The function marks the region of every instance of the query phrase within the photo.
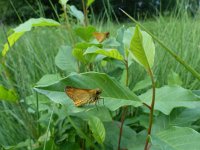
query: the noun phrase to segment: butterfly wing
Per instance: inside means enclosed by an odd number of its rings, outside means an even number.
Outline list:
[[[66,87],[65,91],[68,96],[74,101],[75,106],[79,106],[83,105],[92,101],[91,99],[93,94],[90,92],[92,90],[81,89],[70,87]]]
[[[94,32],[93,34],[96,39],[101,43],[102,42],[107,38],[109,37],[109,32],[103,32],[105,33],[101,32],[103,33],[99,32]]]

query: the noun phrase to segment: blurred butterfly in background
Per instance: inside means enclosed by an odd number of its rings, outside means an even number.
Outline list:
[[[77,106],[81,106],[86,104],[95,102],[96,105],[96,103],[99,99],[103,99],[99,97],[102,92],[99,88],[95,89],[84,89],[76,88],[68,86],[65,89],[65,93],[72,99],[76,107]]]
[[[95,38],[99,41],[99,43],[103,42],[106,38],[109,38],[109,34],[111,33],[108,32],[94,32],[93,34]]]

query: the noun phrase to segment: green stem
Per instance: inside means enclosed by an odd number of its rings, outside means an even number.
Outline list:
[[[125,119],[126,114],[128,109],[128,106],[125,106],[122,110],[121,122],[120,129],[119,137],[118,142],[118,150],[120,150],[121,140],[123,130],[123,126]],[[125,65],[126,69],[126,86],[128,86],[128,61],[126,60],[124,60]]]
[[[170,55],[171,55],[181,64],[195,77],[199,80],[200,80],[200,74],[189,65],[182,59],[177,55],[170,49],[161,41],[149,31],[142,25],[132,17],[124,11],[125,10],[120,9],[124,14],[128,16],[131,20],[137,24],[145,31],[150,35],[152,35],[150,36],[162,46],[160,47],[163,47],[166,51],[170,53]]]
[[[149,148],[149,143],[148,145],[149,141],[149,137],[151,134],[152,127],[153,121],[153,116],[155,101],[155,83],[153,74],[150,68],[149,67],[148,72],[149,73],[152,83],[152,100],[150,108],[149,121],[148,134],[146,139],[145,146],[144,150],[148,150]]]
[[[86,27],[87,25],[87,6],[86,8],[84,0],[82,0],[82,4],[84,15],[84,23]]]

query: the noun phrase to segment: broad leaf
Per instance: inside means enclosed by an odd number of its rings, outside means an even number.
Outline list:
[[[120,55],[121,53],[124,57],[124,47],[125,49],[123,41],[124,38],[123,35],[124,37],[125,27],[123,26],[121,27],[117,30],[116,40],[119,44],[118,51],[119,49]]]
[[[59,79],[60,81],[61,77],[59,74],[47,74],[43,76],[36,84],[36,86],[45,87],[51,84],[57,83]]]
[[[58,53],[55,58],[55,64],[62,70],[64,70],[68,72],[76,72],[78,69],[77,63],[72,55],[72,48],[69,46],[61,46]]]
[[[108,38],[110,39],[106,39],[106,40],[102,42],[103,46],[108,48],[119,47],[120,45],[120,43],[114,38]]]
[[[162,112],[167,115],[171,112],[173,108],[182,107],[193,108],[200,107],[200,97],[197,96],[191,92],[191,91],[178,86],[164,86],[164,87],[157,89],[156,88],[155,106],[155,110],[158,110]],[[140,96],[141,100],[146,103],[150,105],[151,101],[152,94],[152,90],[150,90],[145,93],[141,95]]]
[[[94,116],[90,117],[90,118],[88,122],[89,127],[93,134],[93,136],[96,140],[98,143],[103,144],[103,143],[105,139],[105,129],[103,124],[100,119]]]
[[[8,43],[4,44],[4,48],[2,52],[2,56],[5,56],[10,47],[12,47],[15,43],[25,32],[30,31],[33,27],[46,26],[57,26],[61,25],[57,22],[51,19],[47,19],[43,18],[33,19],[33,18],[21,24],[17,27],[14,30],[13,28],[14,33],[11,34],[8,38]]]
[[[131,105],[135,107],[141,106],[142,104],[138,97],[132,93],[129,89],[121,85],[116,81],[105,74],[101,73],[89,72],[91,73],[73,74],[61,80],[58,80],[57,83],[51,84],[44,86],[37,85],[35,88],[36,91],[45,95],[53,101],[58,103],[67,104],[69,107],[68,111],[74,112],[78,112],[85,111],[85,108],[88,109],[88,107],[81,107],[79,108],[75,107],[72,101],[64,92],[65,87],[68,86],[76,87],[86,89],[90,89],[99,88],[103,91],[101,95],[104,100],[104,105],[102,102],[97,105],[101,106],[105,106],[111,110],[113,111],[117,109],[122,106],[129,105]]]
[[[77,18],[77,20],[79,20],[81,24],[84,24],[84,17],[83,12],[79,10],[73,5],[71,5],[70,8],[70,14]]]
[[[111,58],[119,60],[123,61],[121,60],[123,60],[123,56],[119,53],[117,49],[101,49],[97,47],[93,46],[91,47],[89,47],[84,53],[84,55],[91,54],[96,54],[96,55],[100,54],[108,57]]]
[[[162,150],[190,150],[188,149],[195,150],[199,150],[200,148],[200,134],[194,130],[190,128],[184,127],[173,127],[171,128],[166,130],[159,133],[155,135],[151,138],[153,146],[152,149],[157,148],[155,149]]]
[[[191,126],[193,122],[199,119],[200,113],[200,107],[195,108],[191,109],[187,108],[177,109],[173,110],[171,114],[170,115],[170,125],[183,126]]]
[[[18,98],[17,94],[14,90],[10,90],[6,89],[3,85],[0,85],[0,100],[4,100],[10,102],[17,102]]]
[[[135,30],[135,28],[133,27],[131,27],[129,28],[124,31],[123,32],[123,40],[124,48],[127,52],[130,48],[131,40],[134,34]]]
[[[96,30],[95,27],[91,26],[87,26],[89,27],[79,27],[75,29],[75,31],[76,35],[77,35],[82,39],[85,41],[89,42],[89,41],[93,36],[93,32],[97,31]]]
[[[146,69],[153,66],[155,51],[155,46],[152,39],[150,35],[143,31],[144,32],[141,32],[138,26],[136,26],[133,37],[132,37],[130,45],[130,53],[133,58]]]
[[[77,43],[74,48],[72,52],[74,57],[78,60],[85,64],[91,62],[95,59],[95,55],[94,58],[91,56],[85,56],[84,54],[87,48],[94,46],[98,47],[102,47],[102,45],[100,44],[94,44],[83,42],[79,43]]]
[[[123,131],[121,139],[121,144],[120,148],[122,149],[135,150],[140,150],[144,148],[144,146],[146,135],[146,131],[143,135],[143,133],[137,135],[135,131],[129,127],[125,125],[123,127]],[[106,149],[114,150],[118,149],[118,142],[120,127],[120,122],[111,121],[113,122],[108,122],[104,123],[104,124],[106,131],[106,138],[104,144],[106,145]]]
[[[137,91],[151,86],[152,85],[151,80],[149,77],[146,77],[144,80],[140,81],[137,83],[136,84],[133,89],[132,91]]]
[[[94,116],[99,118],[102,121],[112,121],[112,118],[110,112],[107,108],[103,107],[100,107],[97,103],[97,106],[92,108],[86,107],[89,108],[86,112],[85,110],[83,114],[83,112],[76,112],[74,111],[70,113],[70,115],[78,117],[86,121],[87,121],[91,118],[90,117]]]

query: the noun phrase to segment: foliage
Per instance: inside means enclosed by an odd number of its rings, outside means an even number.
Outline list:
[[[168,79],[169,85],[155,84],[155,78],[152,72],[159,66],[155,66],[154,59],[159,56],[155,54],[155,46],[151,36],[137,26],[128,28],[124,27],[118,29],[116,36],[104,37],[103,41],[99,41],[93,34],[99,30],[92,26],[87,26],[86,22],[82,22],[85,25],[67,26],[67,33],[58,40],[60,42],[57,55],[52,54],[54,66],[53,74],[45,71],[45,67],[40,69],[47,73],[37,82],[36,80],[42,75],[35,76],[34,93],[24,94],[19,103],[23,107],[18,110],[22,112],[22,119],[10,111],[9,112],[21,125],[21,129],[31,136],[23,136],[26,138],[20,138],[21,142],[6,143],[5,139],[1,145],[5,149],[84,149],[143,149],[145,145],[151,149],[170,149],[174,150],[189,149],[198,150],[200,146],[198,141],[200,140],[199,126],[199,110],[200,98],[198,94],[198,90],[194,92],[188,89],[181,87],[183,83],[178,75],[172,71]],[[101,97],[96,103],[88,104],[81,107],[76,107],[64,91],[66,86],[76,87],[83,89],[92,89],[99,88],[102,90]],[[139,63],[147,72],[150,77],[142,81],[133,81],[137,83],[131,89],[132,80],[135,77],[137,65],[135,62]],[[12,53],[17,52],[10,50],[3,59],[3,67],[2,74],[6,76],[12,70],[6,65],[6,61]],[[47,71],[50,64],[46,62],[52,49],[43,52],[48,54],[40,58],[43,62],[35,64],[40,67],[40,63],[46,64]],[[2,86],[3,91],[12,96],[3,97],[6,101],[12,99],[14,94]],[[68,42],[61,42],[62,38],[68,35]],[[30,33],[34,32],[31,24],[29,27]],[[66,26],[56,26],[58,32],[61,27],[66,27]],[[14,41],[13,44],[17,44],[25,35],[23,35],[18,42]],[[38,57],[34,57],[33,62],[37,62]],[[6,78],[13,84],[12,78]],[[9,109],[3,101],[3,107]],[[41,41],[39,39],[34,46],[35,46]],[[152,97],[152,90],[155,95],[155,97]],[[85,20],[88,15],[84,15]],[[155,101],[155,111],[154,106],[153,101]],[[23,27],[22,30],[28,30]],[[52,44],[49,41],[47,45]],[[29,119],[33,121],[29,123]],[[136,94],[132,91],[137,91]]]

